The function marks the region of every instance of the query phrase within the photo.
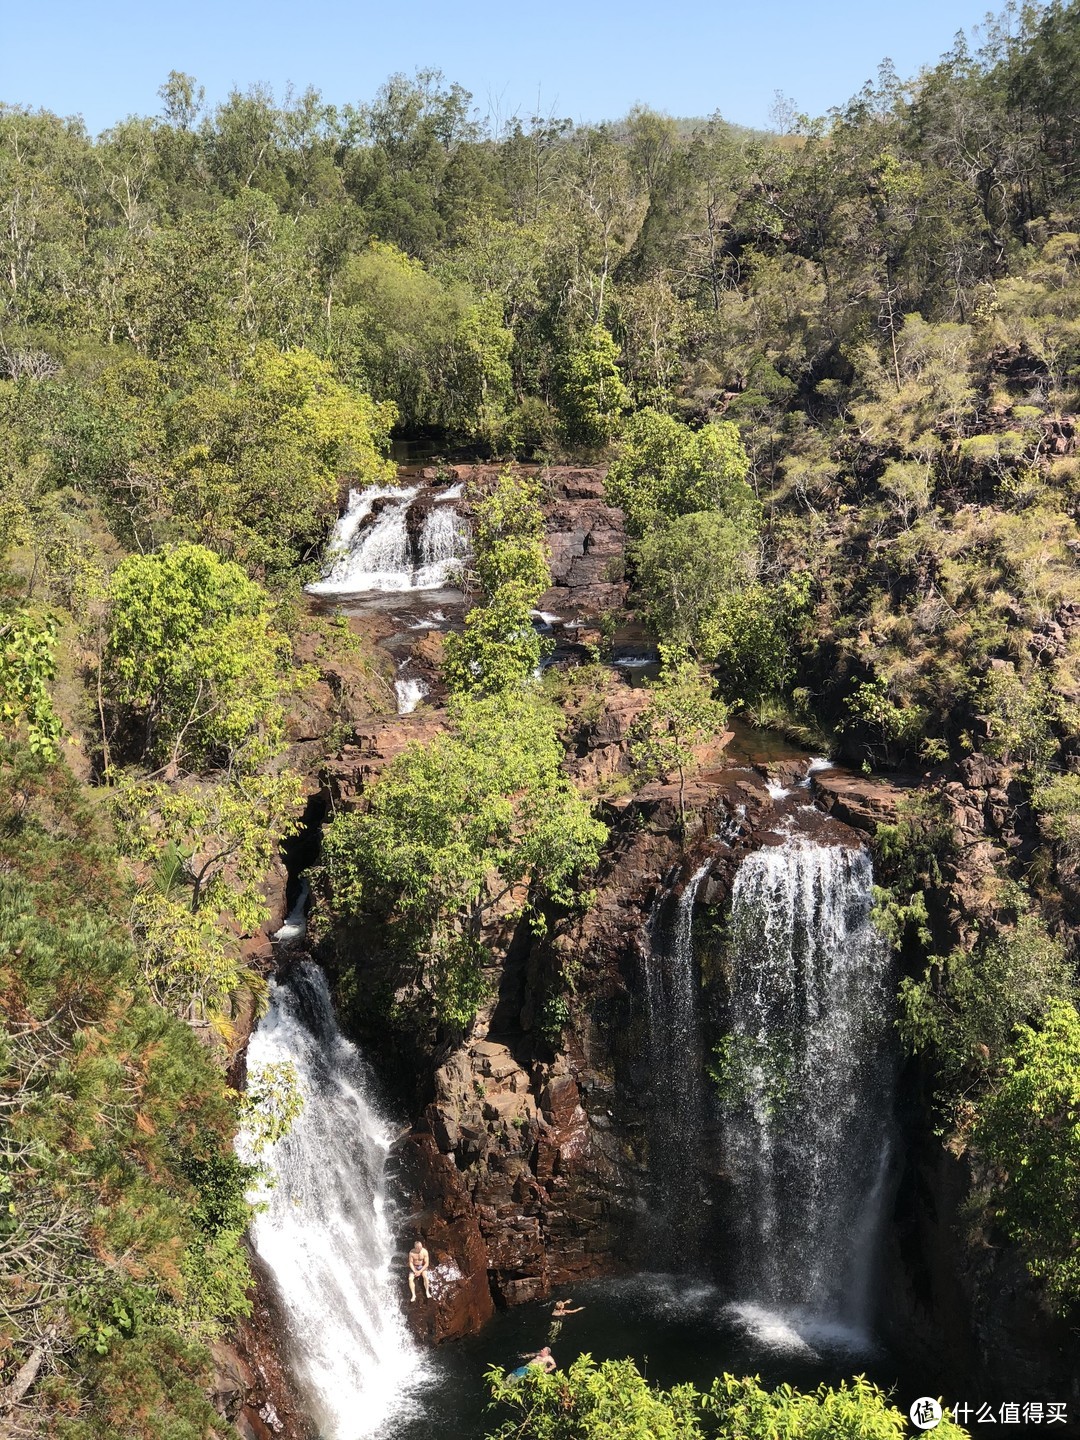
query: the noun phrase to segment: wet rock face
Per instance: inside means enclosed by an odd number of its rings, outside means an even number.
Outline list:
[[[284,1321],[269,1284],[254,1260],[255,1284],[251,1293],[252,1314],[240,1323],[231,1343],[217,1342],[212,1346],[213,1380],[210,1398],[219,1414],[233,1423],[243,1440],[316,1440],[299,1399],[281,1352],[281,1340],[285,1333]]]
[[[647,1262],[648,1238],[640,1219],[648,1184],[642,1062],[645,1039],[639,999],[645,929],[654,903],[710,854],[713,867],[698,893],[704,904],[722,904],[742,855],[784,823],[785,803],[770,799],[763,776],[744,766],[704,770],[688,781],[685,797],[691,838],[686,846],[680,835],[677,786],[656,784],[610,806],[613,833],[591,907],[584,917],[553,925],[542,941],[521,933],[503,941],[499,996],[479,1017],[473,1034],[436,1066],[431,1099],[409,1142],[426,1160],[409,1171],[416,1217],[431,1217],[431,1235],[455,1255],[468,1255],[500,1306],[534,1301],[571,1282]],[[468,1272],[459,1296],[433,1307],[433,1318],[416,1318],[437,1339],[481,1322],[476,1273]],[[566,989],[554,976],[575,974],[575,996],[568,1013],[552,1014],[544,997]],[[838,843],[860,843],[846,827],[823,815],[820,823]],[[451,1195],[452,1226],[440,1231],[437,1216]]]
[[[399,1187],[411,1202],[407,1251],[413,1238],[421,1238],[429,1253],[431,1296],[425,1296],[422,1284],[418,1283],[416,1302],[409,1299],[407,1262],[403,1259],[400,1276],[404,1308],[411,1328],[418,1337],[436,1343],[478,1331],[493,1314],[494,1306],[487,1276],[488,1256],[474,1206],[453,1160],[440,1150],[433,1135],[419,1125],[398,1148]]]

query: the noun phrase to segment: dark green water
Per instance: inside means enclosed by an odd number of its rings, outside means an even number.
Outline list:
[[[747,1309],[733,1314],[718,1289],[686,1277],[638,1276],[627,1279],[592,1282],[574,1289],[574,1302],[586,1306],[582,1314],[567,1318],[551,1349],[562,1368],[586,1351],[596,1359],[632,1357],[651,1381],[664,1387],[688,1380],[705,1389],[719,1373],[757,1374],[768,1387],[785,1381],[804,1389],[864,1373],[888,1390],[897,1387],[896,1401],[905,1410],[916,1394],[937,1392],[916,1389],[884,1351],[868,1351],[839,1327],[828,1329]],[[489,1365],[517,1366],[522,1352],[535,1351],[548,1342],[550,1302],[500,1312],[480,1336],[442,1347],[430,1357],[429,1374],[410,1401],[410,1413],[380,1432],[380,1440],[481,1440],[503,1417],[488,1408],[483,1376]]]

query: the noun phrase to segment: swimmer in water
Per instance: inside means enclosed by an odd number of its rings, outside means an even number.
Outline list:
[[[554,1342],[558,1337],[561,1331],[564,1318],[570,1315],[580,1313],[585,1307],[570,1308],[572,1304],[572,1298],[556,1301],[551,1316],[551,1323],[549,1329],[549,1342]]]

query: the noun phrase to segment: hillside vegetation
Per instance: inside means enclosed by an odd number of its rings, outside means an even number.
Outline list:
[[[206,1403],[207,1345],[246,1311],[246,1170],[231,1148],[245,1106],[222,1080],[238,1015],[261,998],[241,945],[267,917],[262,881],[303,808],[303,781],[287,764],[288,708],[314,676],[297,658],[302,623],[328,653],[354,643],[334,624],[304,619],[301,596],[348,486],[387,482],[392,437],[450,455],[608,464],[608,498],[626,512],[632,604],[662,642],[666,670],[637,740],[643,773],[682,775],[695,743],[733,711],[876,769],[902,768],[923,778],[906,814],[879,837],[882,921],[904,953],[903,1034],[923,1061],[949,1143],[974,1155],[979,1205],[1065,1315],[1080,1302],[1080,1020],[1075,1007],[1076,901],[1080,872],[1080,4],[1016,10],[909,82],[887,67],[844,107],[769,136],[639,109],[607,126],[520,117],[496,130],[476,117],[469,95],[434,71],[390,78],[372,101],[333,108],[312,91],[280,101],[256,87],[208,110],[194,78],[173,72],[161,88],[162,111],[90,137],[78,120],[0,104],[0,1098],[5,1120],[0,1178],[0,1426],[13,1435],[191,1437],[228,1432]],[[332,919],[374,914],[394,937],[423,1023],[467,1026],[480,1000],[480,921],[494,868],[517,914],[575,902],[606,838],[587,797],[562,773],[558,715],[531,680],[542,650],[528,618],[548,579],[537,487],[510,468],[478,505],[475,609],[447,651],[448,731],[390,767],[371,806],[330,827],[324,893]],[[961,849],[945,789],[973,756],[990,765],[1001,806],[979,903],[955,925]],[[290,1112],[289,1076],[256,1077],[247,1119],[270,1135]],[[678,1424],[686,1398],[649,1398]],[[772,1403],[750,1388],[737,1401],[766,1413]],[[483,812],[464,825],[464,797],[480,794]]]

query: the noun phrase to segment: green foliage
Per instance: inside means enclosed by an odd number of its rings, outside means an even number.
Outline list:
[[[278,699],[290,643],[276,629],[266,593],[237,566],[199,545],[186,544],[152,554],[127,556],[112,575],[104,666],[106,701],[117,725],[122,725],[144,758],[161,763],[197,765],[227,757],[235,764],[255,764],[273,750],[281,734],[282,714]]]
[[[1073,1003],[1057,998],[1048,1005],[1039,1028],[1021,1027],[1013,1052],[1004,1059],[1001,1078],[986,1094],[972,1140],[995,1168],[993,1196],[999,1218],[1010,1236],[1021,1246],[1032,1274],[1044,1280],[1051,1296],[1062,1311],[1070,1310],[1080,1298],[1080,1211],[1076,1202],[1080,1191],[1080,1018]]]
[[[621,415],[629,406],[629,396],[618,368],[618,348],[609,331],[602,324],[594,324],[572,342],[562,359],[558,377],[559,409],[567,439],[572,444],[593,448],[604,446],[617,431]]]
[[[1051,728],[1053,701],[1044,676],[1040,672],[1022,678],[1012,666],[992,669],[977,692],[977,703],[987,719],[988,733],[986,747],[990,754],[1007,761],[1013,761],[1032,771],[1038,772],[1053,755],[1057,747]]]
[[[647,1435],[652,1440],[705,1440],[700,1415],[700,1396],[692,1385],[680,1385],[667,1392],[652,1387],[631,1360],[607,1360],[597,1363],[588,1354],[579,1356],[564,1373],[546,1375],[533,1366],[518,1380],[493,1367],[485,1376],[496,1404],[509,1407],[514,1414],[489,1435],[489,1440],[585,1440],[632,1440]]]
[[[878,823],[875,833],[875,846],[879,884],[874,887],[873,921],[896,950],[910,939],[925,948],[932,942],[925,896],[941,884],[944,864],[955,855],[956,843],[953,828],[946,815],[940,796],[916,792],[899,803],[895,824]]]
[[[757,505],[745,479],[750,465],[735,424],[723,422],[707,425],[696,432],[664,412],[646,408],[630,417],[622,431],[617,458],[612,462],[605,484],[606,499],[624,510],[630,534],[641,539],[659,522],[696,512],[718,511],[730,520],[735,528],[752,535],[757,522]]]
[[[741,524],[718,512],[694,512],[658,522],[631,550],[636,569],[636,593],[653,629],[668,643],[688,648],[704,659],[711,659],[722,648],[729,616],[725,608],[730,597],[753,578],[754,557],[751,547],[752,535]]]
[[[882,748],[881,753],[888,759],[894,746],[911,747],[923,733],[927,717],[923,708],[893,699],[888,682],[880,676],[857,683],[843,701],[847,715],[840,728],[851,729],[858,728],[868,733]]]
[[[1040,783],[1032,795],[1032,802],[1041,819],[1045,831],[1057,845],[1060,860],[1072,866],[1080,856],[1080,775],[1068,773],[1053,776]]]
[[[20,1424],[81,1440],[153,1440],[163,1433],[192,1440],[217,1432],[218,1423],[204,1396],[210,1361],[202,1344],[246,1309],[247,1261],[240,1239],[248,1217],[230,1148],[236,1113],[230,1093],[190,1028],[170,1018],[148,995],[130,939],[113,917],[123,907],[117,872],[97,817],[62,764],[45,765],[25,747],[6,747],[0,758],[0,981],[6,999],[0,1031],[0,1067],[6,1106],[0,1161],[5,1191],[0,1241],[5,1273],[0,1300],[7,1345],[0,1365],[5,1385],[42,1342],[46,1365],[20,1411]]]
[[[303,349],[281,351],[261,344],[244,364],[234,389],[214,384],[195,388],[172,415],[175,482],[166,487],[167,503],[188,534],[255,573],[276,574],[311,556],[312,547],[322,538],[336,510],[342,475],[350,475],[360,485],[393,479],[393,470],[382,457],[397,412],[391,403],[374,404],[369,397],[339,382],[328,364]]]
[[[55,650],[59,628],[54,617],[22,610],[8,613],[0,612],[0,723],[6,736],[12,739],[23,738],[32,752],[49,761],[58,759],[62,727],[53,707],[48,687],[56,672]]]
[[[287,770],[271,775],[236,770],[227,778],[179,785],[130,780],[115,789],[112,799],[123,851],[130,857],[154,868],[152,878],[135,896],[132,921],[138,935],[146,980],[159,1003],[178,1014],[212,1018],[223,1028],[233,994],[248,977],[227,922],[249,935],[269,916],[262,888],[279,841],[294,831],[304,798],[300,776]]]
[[[775,1114],[782,1111],[789,1088],[792,1052],[784,1033],[773,1032],[766,1036],[729,1034],[723,1037],[714,1047],[708,1070],[721,1103],[726,1109],[733,1110],[750,1103],[763,1106],[768,1114]]]
[[[546,1375],[532,1366],[522,1378],[512,1378],[496,1367],[486,1377],[496,1404],[510,1408],[513,1414],[489,1435],[489,1440],[643,1440],[788,1440],[902,1440],[908,1433],[907,1419],[878,1387],[859,1376],[834,1388],[823,1385],[809,1394],[784,1384],[768,1392],[756,1378],[738,1378],[725,1373],[704,1393],[686,1383],[665,1391],[648,1383],[631,1360],[596,1361],[583,1354],[565,1372]],[[936,1433],[953,1440],[963,1440],[967,1433],[946,1414]]]
[[[714,681],[702,674],[698,666],[677,651],[668,651],[661,677],[652,685],[650,703],[632,725],[628,739],[631,763],[642,779],[665,779],[673,772],[678,774],[680,822],[685,827],[685,783],[687,771],[694,765],[696,748],[719,735],[727,720],[728,708],[724,701],[714,698]]]
[[[502,431],[511,391],[509,356],[513,341],[493,297],[477,298],[463,284],[448,284],[393,246],[375,241],[345,263],[327,344],[337,366],[377,397],[391,399],[403,422],[411,427],[437,427],[457,437],[493,439]]]
[[[1044,922],[1034,912],[1021,910],[1014,925],[996,927],[980,937],[970,950],[955,950],[946,957],[933,961],[919,981],[907,976],[900,986],[901,1018],[898,1025],[906,1043],[915,1051],[929,1051],[936,1063],[942,1095],[950,1102],[973,1080],[995,1076],[1019,1024],[1039,1021],[1057,999],[1071,995],[1075,989],[1062,944],[1048,933]]]
[[[413,745],[381,773],[366,809],[339,816],[327,830],[324,845],[325,873],[334,912],[341,919],[362,914],[378,915],[401,940],[415,982],[440,1018],[465,1025],[475,1013],[484,959],[484,924],[493,913],[533,913],[541,895],[562,906],[575,903],[574,880],[595,865],[606,831],[561,771],[562,751],[556,737],[557,715],[537,698],[511,693],[455,702],[451,730],[424,745]]]
[[[303,1109],[304,1100],[295,1066],[290,1062],[268,1062],[248,1070],[246,1087],[240,1099],[240,1116],[246,1146],[253,1156],[258,1157],[269,1147],[287,1135]]]
[[[757,583],[729,590],[721,597],[707,626],[707,653],[724,672],[727,692],[749,702],[782,695],[788,690],[796,674],[810,608],[811,576],[806,570],[771,584]]]
[[[902,1440],[909,1433],[907,1416],[890,1403],[886,1393],[860,1375],[834,1388],[822,1385],[812,1393],[803,1393],[786,1384],[767,1392],[756,1379],[739,1379],[727,1374],[715,1381],[704,1401],[706,1409],[718,1418],[717,1440],[772,1440],[780,1435],[795,1440],[832,1440],[840,1435],[855,1440]],[[953,1422],[948,1411],[934,1433],[948,1440],[963,1440],[968,1433]]]
[[[538,483],[513,467],[501,471],[489,493],[476,501],[473,566],[485,600],[467,613],[463,632],[446,637],[444,675],[452,692],[494,694],[524,688],[531,681],[548,646],[535,630],[531,614],[550,582]]]

